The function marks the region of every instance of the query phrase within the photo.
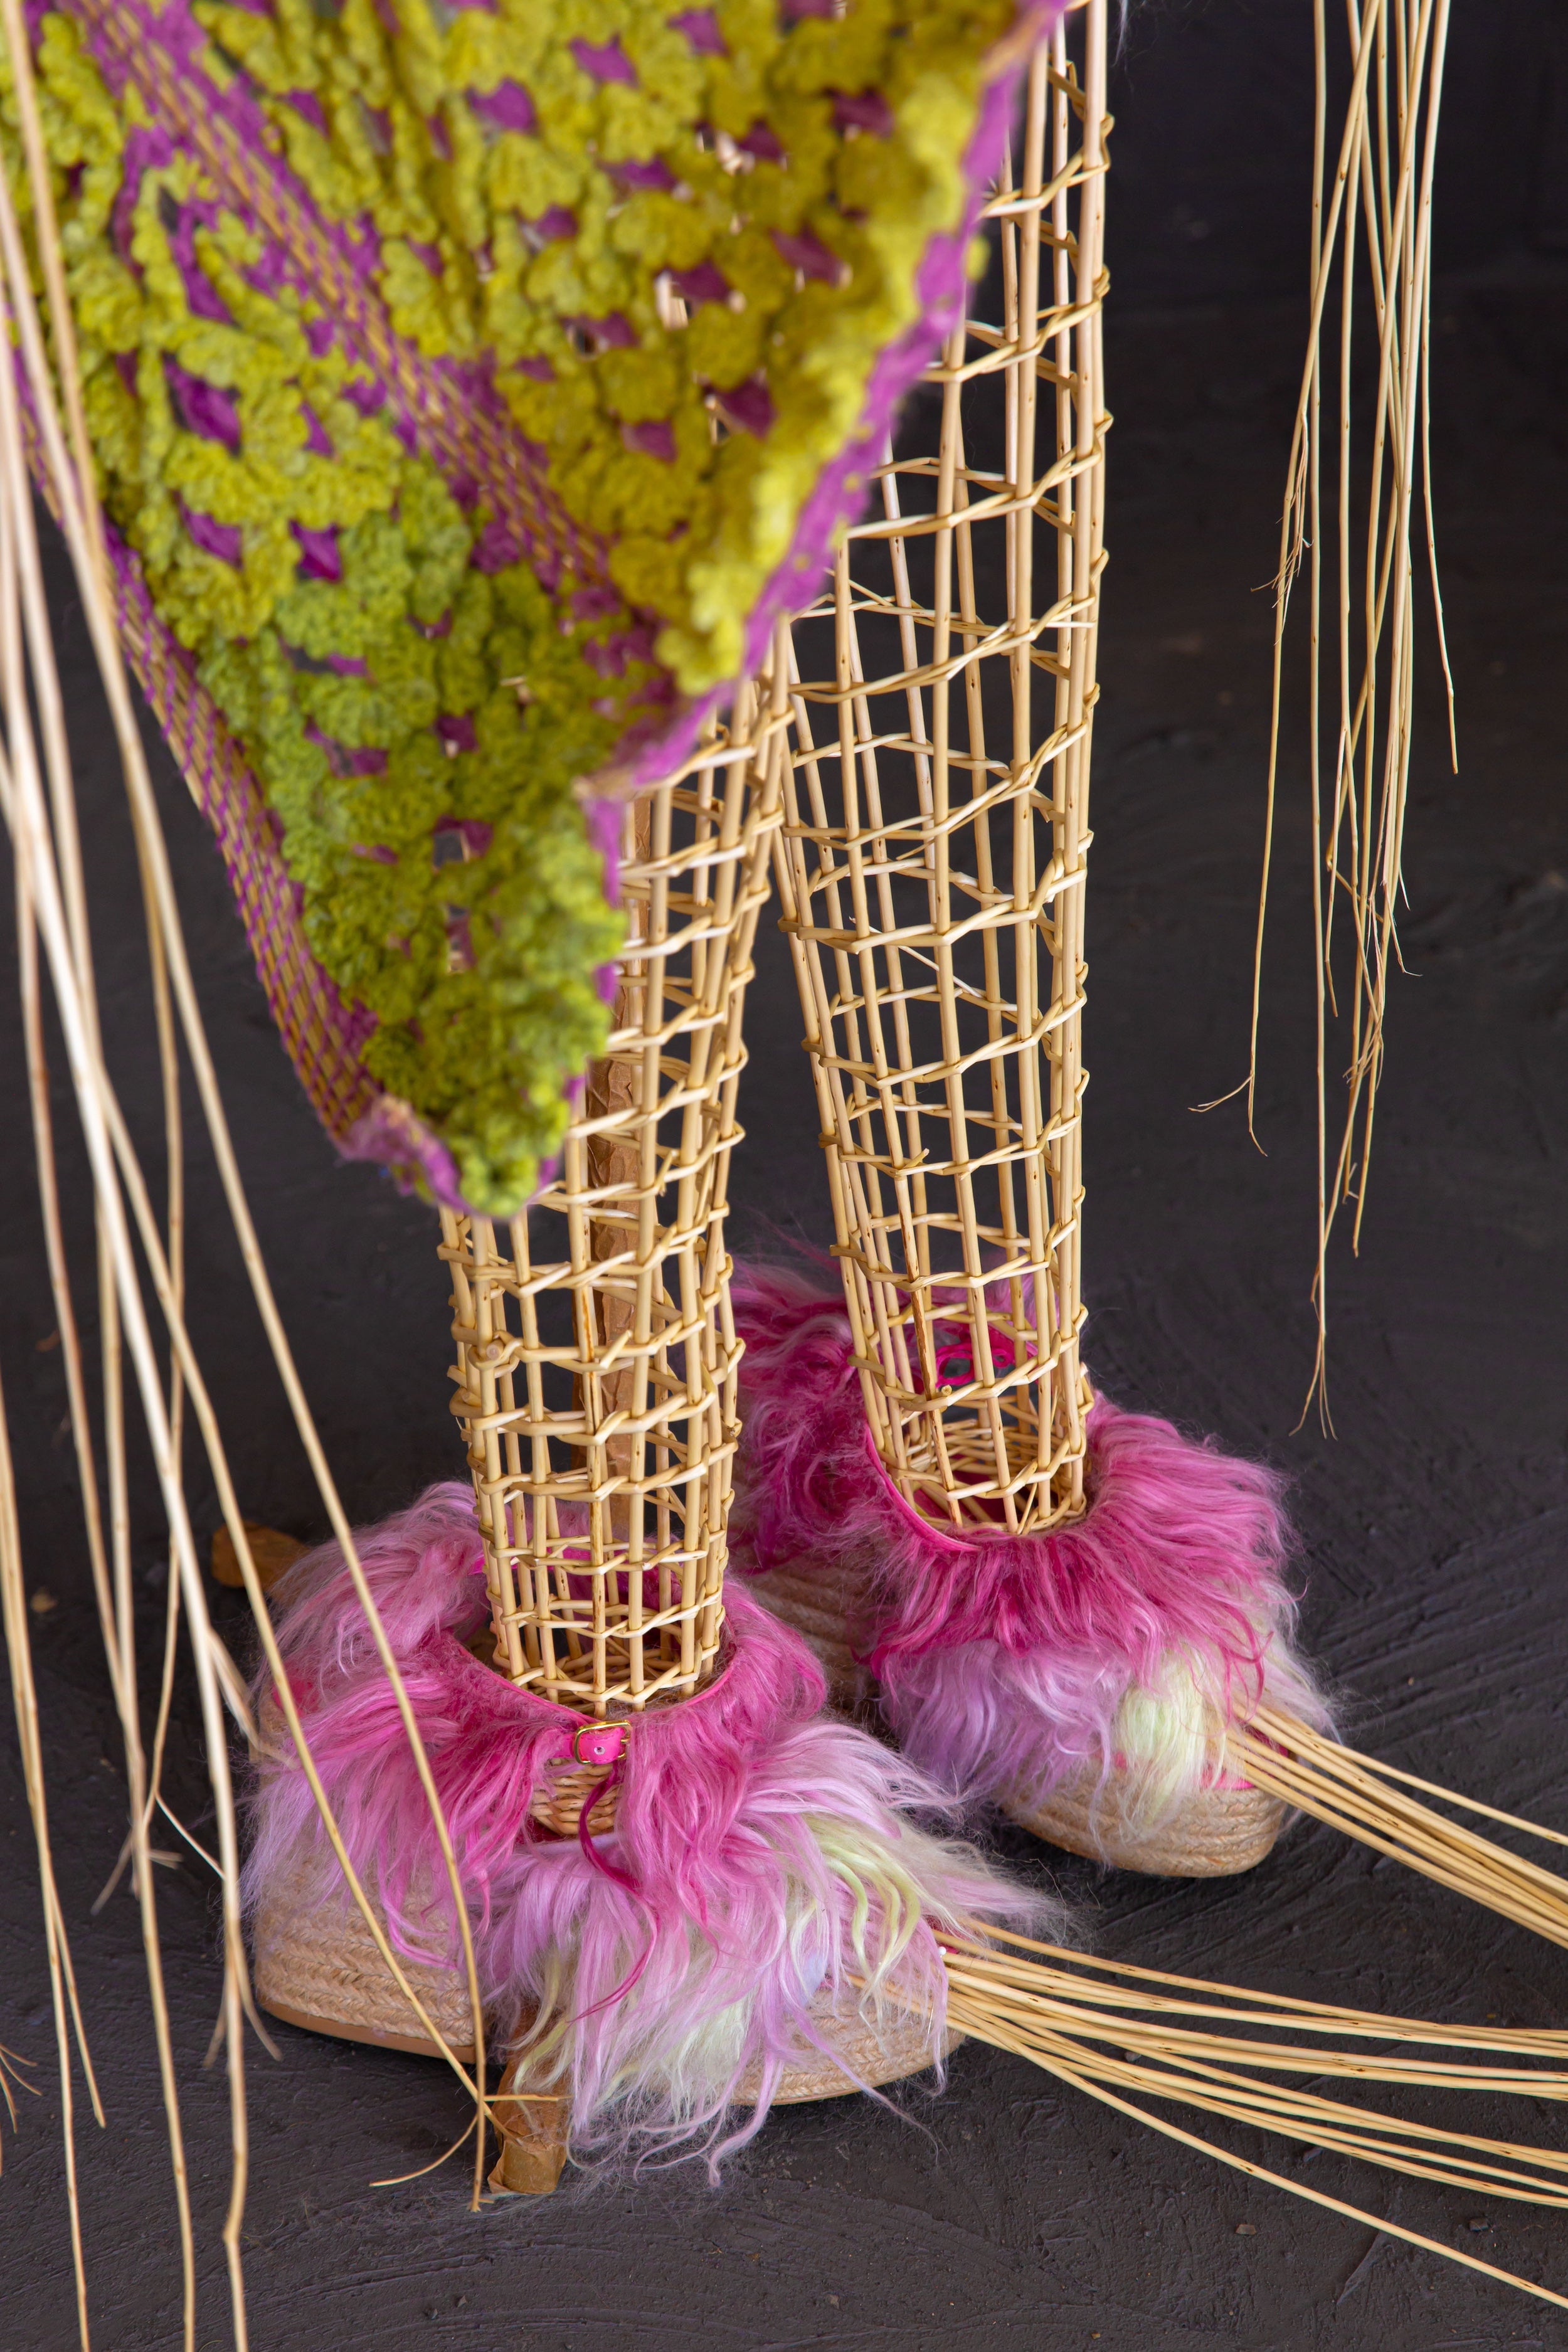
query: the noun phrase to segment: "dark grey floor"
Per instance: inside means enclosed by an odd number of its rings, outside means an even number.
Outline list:
[[[1296,303],[1124,314],[1110,335],[1116,431],[1090,927],[1088,1270],[1091,1365],[1103,1386],[1287,1467],[1306,1549],[1308,1642],[1343,1686],[1359,1741],[1414,1769],[1568,1826],[1568,1397],[1563,1338],[1568,1293],[1568,803],[1564,803],[1568,286],[1544,262],[1455,277],[1439,289],[1438,459],[1448,621],[1461,689],[1461,777],[1447,775],[1436,705],[1425,705],[1407,858],[1410,908],[1362,1262],[1336,1261],[1332,1289],[1334,1443],[1296,1424],[1310,1362],[1310,954],[1299,769],[1286,786],[1258,1157],[1235,1111],[1190,1113],[1241,1076],[1266,704],[1272,529],[1300,332]],[[437,2346],[548,2352],[784,2352],[809,2345],[879,2352],[1185,2352],[1568,2345],[1568,2318],[1165,2144],[1000,2054],[966,2047],[920,2129],[855,2101],[781,2114],[717,2195],[685,2176],[468,2215],[459,2165],[402,2189],[370,2185],[432,2160],[463,2120],[458,2097],[434,2066],[280,2031],[281,2063],[253,2050],[247,2262],[257,2352]],[[0,1343],[18,1454],[30,1579],[58,1601],[34,1627],[63,1895],[110,2121],[80,2136],[100,2345],[147,2352],[177,2341],[177,2261],[133,1905],[89,1915],[122,1832],[122,1789],[71,1492],[61,1376],[39,1271],[13,1020],[0,1032],[15,1144],[0,1160]],[[446,1406],[444,1298],[428,1215],[331,1157],[277,1046],[210,849],[173,783],[164,801],[211,1028],[261,1227],[351,1509],[372,1517],[458,1466]],[[1205,1887],[1099,1875],[1016,1836],[1008,1850],[1077,1899],[1101,1950],[1258,1986],[1436,2016],[1560,2023],[1568,2012],[1568,1958],[1312,1825],[1247,1878]],[[7,1734],[0,1775],[10,1865],[0,1886],[0,2041],[39,2063],[0,2182],[0,2344],[63,2352],[74,2340],[42,1940],[20,1775]],[[205,1168],[195,1175],[194,1315],[249,1513],[310,1533],[318,1520]],[[770,928],[760,954],[734,1194],[739,1240],[763,1216],[825,1234],[826,1207],[788,963]],[[159,1880],[204,2249],[204,2347],[226,2341],[217,2228],[227,2168],[223,2083],[201,2068],[218,1991],[213,1903],[195,1867]],[[1568,2293],[1568,2242],[1551,2219],[1232,2134],[1229,2147]],[[102,925],[101,979],[128,1098],[148,1110],[134,922],[81,636],[61,587]],[[156,1503],[142,1480],[135,1523],[151,1660],[163,1609]],[[1568,2145],[1561,2109],[1480,2104],[1473,2127]],[[176,1726],[171,1787],[200,1815],[200,1765]]]

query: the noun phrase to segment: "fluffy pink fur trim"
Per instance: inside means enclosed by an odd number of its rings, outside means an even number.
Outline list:
[[[851,1727],[823,1717],[821,1675],[804,1643],[742,1591],[727,1596],[727,1662],[698,1697],[651,1711],[627,1731],[616,1832],[584,1845],[540,1832],[529,1804],[548,1760],[564,1756],[582,1717],[509,1684],[463,1647],[487,1615],[482,1559],[468,1488],[434,1486],[410,1509],[356,1537],[362,1562],[410,1696],[460,1865],[487,2002],[503,2038],[533,2009],[573,2020],[567,2041],[576,2147],[703,2147],[713,2159],[757,2128],[788,2054],[814,2040],[813,1997],[869,1980],[868,1999],[930,2013],[932,2061],[942,2049],[945,1979],[933,1928],[960,1916],[1039,1917],[1039,1906],[907,1818],[952,1807],[912,1765]],[[356,1868],[378,1885],[396,1942],[417,1958],[431,1958],[424,1891],[447,1885],[439,1847],[391,1689],[336,1546],[299,1562],[278,1594],[279,1640],[311,1751]],[[247,1888],[252,1903],[305,1847],[332,1867],[304,1774],[287,1759],[263,1766],[255,1793]],[[725,2115],[742,2075],[760,2061],[764,2095],[750,2121],[725,2139]]]
[[[860,1578],[866,1608],[851,1636],[876,1676],[906,1749],[946,1784],[982,1793],[1051,1781],[1087,1759],[1111,1768],[1115,1717],[1131,1691],[1161,1694],[1177,1660],[1226,1716],[1246,1715],[1264,1691],[1309,1720],[1327,1722],[1326,1707],[1291,1647],[1296,1605],[1282,1574],[1291,1540],[1276,1475],[1186,1438],[1167,1422],[1098,1402],[1088,1419],[1089,1507],[1080,1519],[1037,1537],[935,1528],[908,1505],[885,1472],[870,1441],[844,1302],[790,1268],[738,1270],[731,1289],[738,1332],[746,1344],[740,1381],[744,1433],[736,1519],[736,1565],[765,1580],[770,1566],[830,1566]]]

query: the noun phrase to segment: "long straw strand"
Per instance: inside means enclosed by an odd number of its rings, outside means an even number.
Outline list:
[[[195,2242],[160,1943],[148,1830],[156,1794],[156,1773],[148,1775],[136,1701],[134,1633],[118,1303],[110,1280],[104,1202],[95,1198],[112,1567],[109,1591],[119,1654],[115,1689],[124,1743],[131,1815],[129,1836],[174,2182],[183,2271],[184,2335],[186,2352],[195,2352]],[[100,1051],[81,858],[73,826],[61,821],[69,808],[70,773],[62,698],[52,658],[29,506],[12,517],[32,682],[43,740],[71,942],[91,1040]],[[79,467],[87,463],[87,436],[75,348],[26,32],[16,0],[5,0],[3,21],[16,82],[19,114],[38,225],[45,275],[54,310],[62,383]],[[178,1083],[163,958],[150,940],[168,1139],[171,1240],[177,1238],[182,1181],[178,1131]],[[91,1453],[78,1365],[71,1367],[73,1412],[81,1411],[77,1441],[92,1546],[97,1513]],[[7,629],[5,698],[14,747],[26,691],[18,667],[21,650],[13,627]],[[21,504],[28,498],[15,415],[7,418],[7,465],[22,468],[14,494]],[[39,1159],[40,1184],[53,1193],[52,1151]],[[102,544],[94,519],[92,543],[97,578],[103,582]],[[101,1559],[93,1561],[101,1614],[105,1596]],[[46,1223],[58,1235],[58,1200],[46,1206]],[[26,1018],[30,1058],[38,1046],[36,1023]],[[172,1388],[170,1410],[178,1431],[178,1388]],[[65,1317],[74,1351],[74,1316]],[[34,1079],[34,1106],[46,1092]],[[15,387],[7,373],[5,395],[14,400]],[[32,966],[30,941],[22,961]],[[59,1290],[65,1260],[59,1252]]]
[[[1562,1835],[1379,1763],[1264,1707],[1247,1727],[1231,1735],[1229,1749],[1237,1767],[1258,1784],[1349,1835],[1558,1944],[1568,1947],[1568,1881],[1521,1858],[1408,1797],[1389,1782],[1414,1786],[1471,1812],[1563,1844]]]
[[[235,2158],[235,2190],[225,2234],[233,2291],[236,2339],[244,2342],[243,2302],[238,2266],[238,2219],[243,2194],[246,2141],[238,2020],[243,1961],[237,1917],[237,1865],[215,1656],[182,1497],[136,1285],[103,1140],[102,1105],[94,1096],[92,1079],[104,1083],[94,1055],[96,1042],[82,1005],[58,888],[52,873],[52,844],[37,793],[25,704],[13,742],[26,753],[26,764],[9,812],[37,878],[39,908],[102,1210],[108,1223],[119,1301],[130,1318],[133,1356],[170,1517],[179,1543],[180,1567],[195,1633],[195,1658],[226,1860],[225,1903],[228,1928],[226,1957],[225,2037],[228,2045]],[[30,534],[31,501],[19,465],[19,445],[9,372],[5,374],[8,518]],[[0,190],[0,214],[13,291],[21,274],[8,191]],[[23,342],[35,326],[22,307]],[[96,584],[89,573],[83,577],[89,607]],[[37,550],[31,548],[31,573],[37,577]]]
[[[1352,77],[1331,185],[1327,176],[1326,99],[1331,78],[1326,0],[1314,0],[1316,79],[1310,328],[1280,519],[1262,867],[1254,952],[1247,1095],[1248,1127],[1254,1135],[1265,938],[1280,774],[1285,647],[1293,586],[1305,559],[1309,568],[1310,804],[1318,1013],[1318,1233],[1312,1288],[1318,1336],[1307,1402],[1331,1425],[1326,1397],[1328,1246],[1339,1211],[1352,1208],[1352,1246],[1358,1246],[1368,1189],[1391,975],[1399,967],[1398,913],[1413,737],[1415,613],[1412,546],[1418,478],[1430,583],[1449,713],[1449,751],[1457,761],[1452,677],[1443,628],[1430,472],[1430,297],[1433,192],[1450,0],[1345,0]],[[1366,510],[1359,603],[1352,583],[1352,409],[1354,285],[1359,252],[1370,279],[1378,365],[1365,463]],[[1331,428],[1337,453],[1338,734],[1331,793],[1325,798],[1321,730],[1323,583],[1321,459]],[[1331,429],[1323,418],[1321,345],[1329,293],[1336,273],[1342,280],[1337,414]],[[1349,1019],[1344,1106],[1337,1144],[1331,1141],[1328,1103],[1329,1023]],[[1350,969],[1336,976],[1336,930]]]
[[[0,369],[0,463],[11,530],[7,536],[7,583],[0,640],[10,758],[6,812],[30,887],[34,916],[40,921],[72,1062],[83,1064],[95,1046],[81,1012],[78,966],[55,874],[28,712],[16,602],[10,591],[12,574],[19,575],[22,604],[36,604],[41,596],[41,572],[31,537],[32,513],[16,409],[14,379],[8,369]],[[134,1704],[132,1621],[125,1547],[118,1532],[112,1548],[119,1588],[114,1594],[120,1669],[118,1686],[137,1849],[135,1873],[180,2222],[185,2286],[184,2336],[192,2352],[195,2345],[195,2266],[183,2147],[167,2009],[163,1994],[153,1874],[144,1825],[144,1768]],[[221,1708],[208,1710],[209,1751],[216,1727],[219,1754],[208,1756],[216,1785],[226,1794],[227,1759],[223,1746]],[[110,1254],[115,1253],[117,1202],[99,1181],[98,1193]],[[47,620],[37,610],[28,615],[35,649],[47,632]],[[145,1328],[133,1334],[133,1350],[145,1351]],[[109,1361],[111,1415],[117,1370]],[[113,1495],[114,1516],[123,1511],[119,1495]],[[236,2136],[244,2136],[242,2109]],[[123,1309],[125,1286],[117,1280]]]
[[[1384,2217],[1381,2217],[1286,2177],[1193,2133],[1116,2094],[1106,2082],[1060,2057],[1043,2059],[1031,2050],[1015,2053],[1029,2056],[1088,2095],[1179,2143],[1208,2156],[1251,2179],[1260,2180],[1371,2229],[1400,2239],[1540,2299],[1568,2310],[1568,2297]]]
[[[95,2116],[101,2127],[104,2119],[93,2078],[69,1968],[68,1947],[54,1873],[16,1504],[8,1427],[0,1393],[0,1620],[4,1626],[26,1789],[37,1848],[58,2057],[67,2196],[79,2336],[82,2352],[90,2352],[90,2327],[75,2139],[75,2095],[70,2061],[73,2025],[91,2095]]]
[[[163,840],[110,610],[102,591],[83,509],[50,400],[40,395],[37,406],[49,473],[116,729],[139,846],[146,853],[180,1020],[231,1216],[272,1354],[329,1517],[393,1688],[436,1826],[456,1901],[479,2054],[473,2082],[436,2031],[436,2042],[477,2099],[483,2101],[482,2013],[468,1917],[451,1845],[409,1701],[361,1564],[284,1333],[240,1180],[192,982]],[[205,1390],[203,1433],[225,1517],[279,1696],[279,1705],[349,1885],[395,1979],[428,2029],[423,2011],[353,1872],[311,1763],[279,1654]],[[41,341],[7,189],[0,187],[0,225],[25,356],[36,389],[47,382]],[[195,1361],[182,1326],[173,1327],[185,1381],[194,1388]],[[192,1629],[199,1657],[211,1664],[214,1643],[202,1604],[199,1634]],[[226,2230],[232,2274],[237,2272],[238,2210],[232,2204]],[[483,2191],[483,2140],[475,2154],[474,2202]],[[244,1968],[237,1935],[230,1938],[237,1967]]]
[[[1184,2104],[1251,2127],[1268,2129],[1415,2177],[1560,2209],[1568,2203],[1568,2154],[1408,2122],[1261,2082],[1252,2069],[1568,2100],[1568,2033],[1514,2029],[1444,2026],[1237,1990],[1081,1955],[995,1930],[1000,1942],[946,1938],[950,2018],[962,2031],[1041,2065],[1085,2093],[1248,2175],[1470,2266],[1521,2290],[1568,2306],[1568,2298],[1259,2166],[1128,2102],[1127,2090]],[[1173,2026],[1173,2016],[1219,2020],[1258,2034],[1282,2030],[1551,2057],[1555,2072],[1370,2057],[1360,2052],[1238,2038]]]
[[[90,2326],[78,2179],[71,2053],[73,2031],[97,2123],[105,2124],[79,2004],[67,1933],[55,1879],[8,1431],[3,1395],[0,1391],[0,1614],[3,1618],[16,1722],[38,1866],[61,2099],[61,2130],[79,2336],[82,2352],[90,2352]],[[20,857],[16,861],[18,902],[25,902],[26,878]],[[30,943],[30,920],[24,929]]]

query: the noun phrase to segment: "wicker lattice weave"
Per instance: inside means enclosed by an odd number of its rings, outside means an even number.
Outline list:
[[[619,965],[615,1032],[565,1139],[559,1176],[529,1214],[501,1230],[489,1221],[445,1214],[441,1254],[452,1272],[458,1413],[468,1443],[489,1579],[498,1664],[516,1682],[589,1714],[616,1715],[695,1690],[711,1672],[721,1643],[726,1529],[734,1444],[736,1345],[728,1307],[723,1225],[742,1048],[740,1022],[781,797],[786,709],[784,665],[740,694],[730,727],[689,772],[627,810],[621,875],[633,938]]]
[[[839,555],[832,588],[794,629],[794,743],[777,866],[816,1081],[848,1305],[875,1443],[907,1500],[936,1518],[1037,1531],[1082,1508],[1085,1389],[1079,1363],[1083,901],[1102,516],[1101,234],[1105,154],[1103,0],[1082,8],[1084,80],[1069,59],[1067,28],[1036,56],[1021,140],[987,215],[998,225],[991,277],[974,307],[996,301],[1000,325],[973,316],[930,373],[929,454],[891,457],[879,470],[875,505]]]
[[[838,1236],[875,1441],[908,1498],[934,1516],[1038,1529],[1082,1507],[1084,1385],[1078,1363],[1082,893],[1101,526],[1100,180],[1103,168],[1103,5],[1090,0],[1084,89],[1061,36],[1037,57],[1016,171],[988,208],[999,226],[1001,326],[973,319],[931,373],[942,404],[936,454],[888,460],[872,511],[838,557],[832,591],[795,627],[787,679],[742,691],[726,761],[639,802],[623,843],[637,950],[622,961],[611,1052],[594,1070],[554,1186],[504,1244],[485,1221],[447,1217],[459,1396],[489,1568],[499,1662],[512,1677],[595,1714],[616,1713],[698,1687],[716,1658],[734,1411],[721,1224],[749,952],[781,797],[784,819],[776,861],[819,1091]]]

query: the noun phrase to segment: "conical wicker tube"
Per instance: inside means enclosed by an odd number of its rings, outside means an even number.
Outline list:
[[[594,1066],[553,1183],[510,1225],[444,1213],[440,1253],[452,1273],[458,1413],[468,1448],[484,1543],[498,1665],[516,1683],[599,1718],[694,1692],[710,1675],[720,1648],[727,1518],[736,1436],[736,1341],[729,1310],[723,1229],[752,946],[780,808],[786,692],[783,663],[739,695],[731,724],[683,774],[628,806],[623,826],[621,884],[632,933],[617,968],[616,1025],[606,1059]]]
[[[1082,1510],[1086,1391],[1079,1362],[1083,893],[1103,508],[1100,331],[1106,28],[1104,0],[1087,0],[1081,82],[1063,28],[1036,57],[1022,136],[988,216],[999,225],[993,276],[926,380],[940,404],[936,453],[887,458],[870,513],[841,549],[831,590],[794,629],[793,743],[778,866],[822,1118],[848,1309],[876,1448],[906,1501],[940,1522],[1038,1533]]]

